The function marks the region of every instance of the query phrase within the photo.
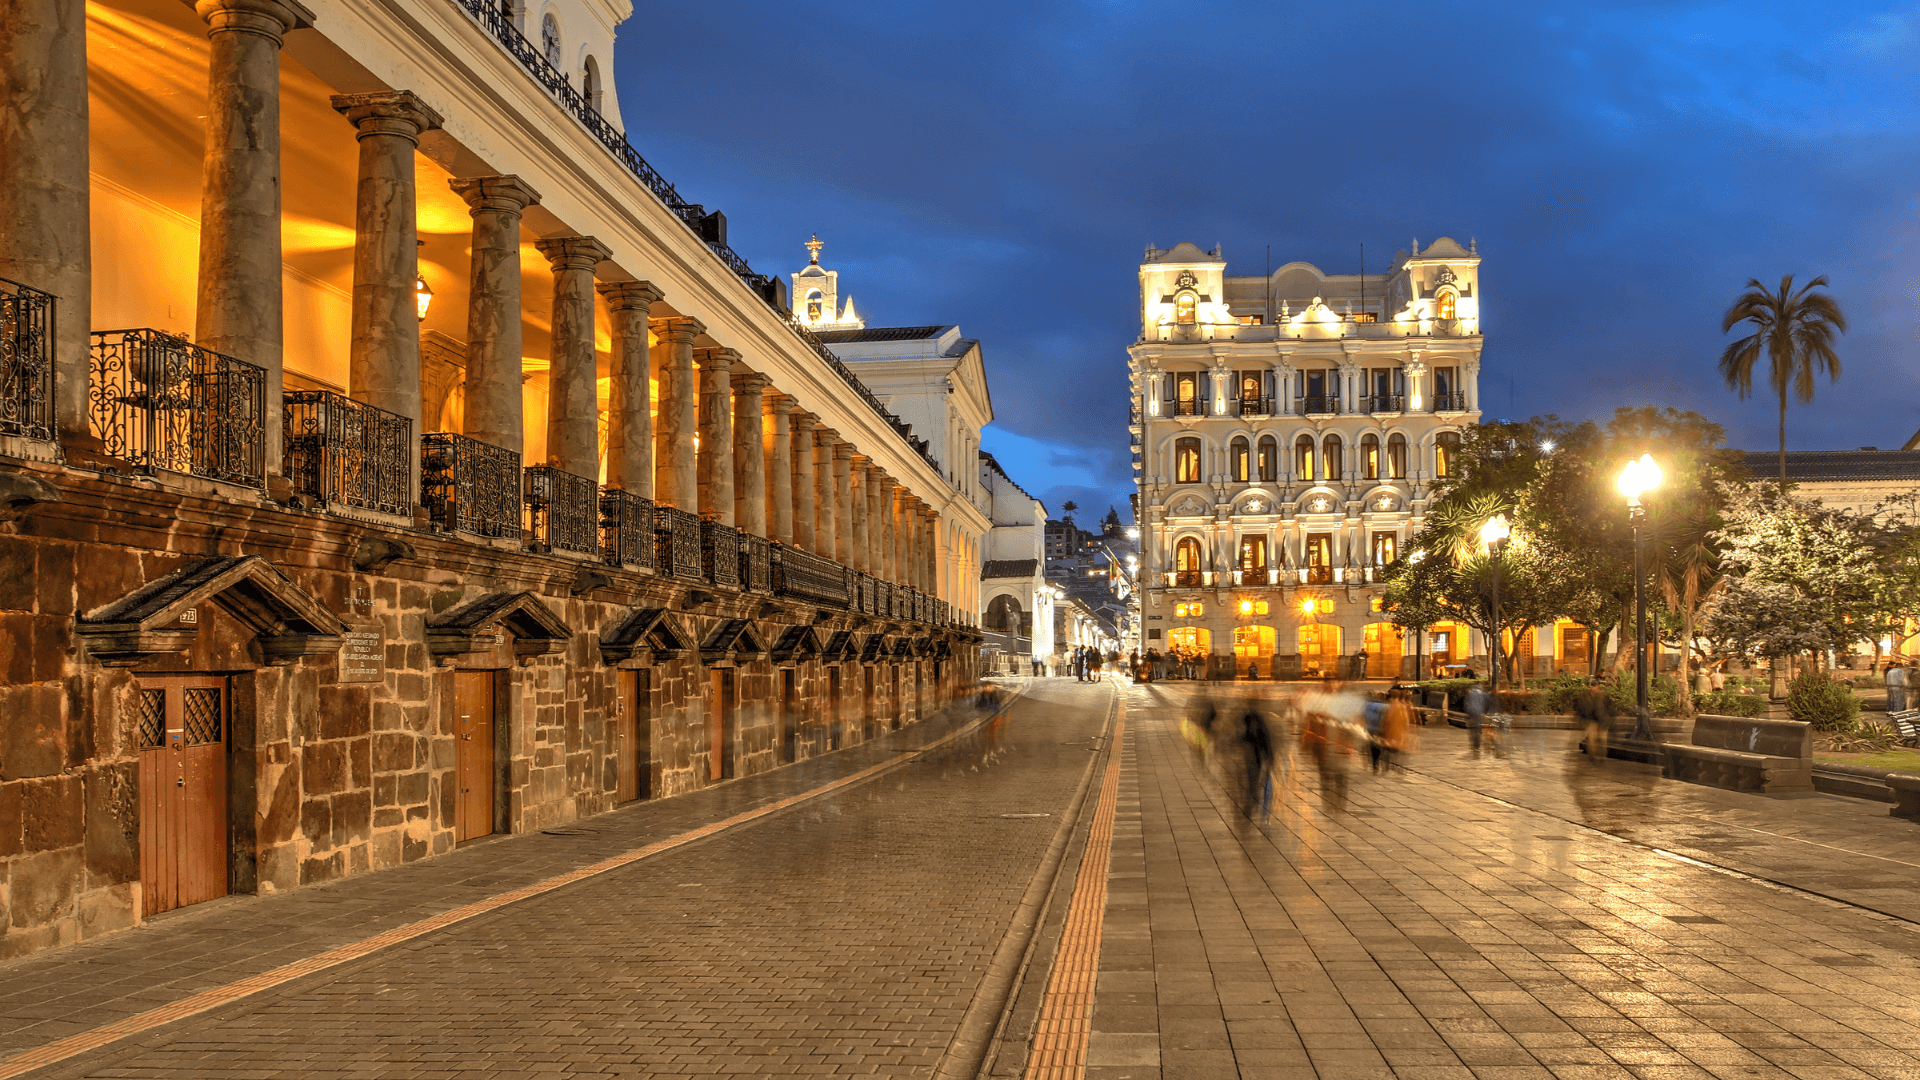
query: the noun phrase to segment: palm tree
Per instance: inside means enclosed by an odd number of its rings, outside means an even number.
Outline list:
[[[1813,401],[1815,371],[1825,371],[1831,383],[1839,377],[1842,367],[1833,347],[1833,332],[1846,332],[1847,322],[1836,300],[1827,294],[1812,292],[1829,284],[1824,274],[1794,293],[1792,275],[1785,275],[1777,293],[1771,292],[1756,279],[1749,279],[1746,291],[1728,310],[1723,319],[1723,334],[1743,322],[1751,323],[1755,332],[1726,346],[1718,366],[1728,388],[1736,390],[1743,401],[1752,393],[1752,376],[1764,347],[1768,360],[1768,382],[1780,402],[1780,478],[1783,491],[1786,484],[1786,412],[1790,388],[1803,404]]]
[[[1719,523],[1706,519],[1686,519],[1656,533],[1656,575],[1668,609],[1679,614],[1681,621],[1680,663],[1678,674],[1678,702],[1681,716],[1694,715],[1690,672],[1696,624],[1702,606],[1717,592],[1723,579],[1720,575],[1718,551],[1714,547],[1713,529]]]

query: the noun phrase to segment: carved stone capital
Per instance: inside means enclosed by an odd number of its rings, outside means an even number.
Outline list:
[[[738,352],[729,348],[717,347],[696,349],[694,353],[694,359],[703,372],[713,372],[723,375],[728,374],[733,364],[742,359]]]
[[[356,126],[358,139],[379,135],[397,136],[416,144],[421,132],[440,128],[443,118],[409,90],[356,94],[333,95],[330,99],[332,106]]]
[[[610,257],[610,251],[595,238],[586,236],[561,236],[535,240],[535,248],[548,258],[552,269],[556,273],[568,270],[583,270],[592,272],[600,262]]]
[[[662,291],[648,281],[601,281],[596,283],[595,289],[605,300],[610,311],[636,310],[646,312],[650,310],[652,304],[664,298]]]
[[[705,332],[704,324],[693,318],[681,316],[650,319],[650,327],[663,343],[690,345],[701,334]]]
[[[194,6],[197,14],[207,23],[209,36],[223,32],[251,33],[270,39],[278,47],[287,31],[312,26],[314,14],[295,0],[200,0]]]
[[[495,175],[464,178],[454,178],[449,181],[449,187],[469,204],[471,215],[478,216],[482,213],[497,213],[519,215],[526,206],[539,203],[540,195],[516,175]]]

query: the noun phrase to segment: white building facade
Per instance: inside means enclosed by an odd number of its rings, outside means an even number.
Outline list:
[[[1140,648],[1190,650],[1213,657],[1216,671],[1263,678],[1341,674],[1388,678],[1411,674],[1413,647],[1380,613],[1380,573],[1420,527],[1435,478],[1444,474],[1462,428],[1479,420],[1478,380],[1482,345],[1477,249],[1443,238],[1398,254],[1386,275],[1330,275],[1307,263],[1288,263],[1267,276],[1229,277],[1225,258],[1186,242],[1166,251],[1149,247],[1139,270],[1141,333],[1130,353],[1131,428],[1140,530]],[[1446,657],[1470,656],[1466,627],[1436,626],[1425,650]]]

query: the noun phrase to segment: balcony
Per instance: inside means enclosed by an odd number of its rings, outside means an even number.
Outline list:
[[[1217,574],[1213,571],[1185,570],[1164,572],[1164,579],[1167,586],[1177,588],[1193,588],[1212,587],[1216,582]]]
[[[1337,415],[1340,411],[1338,396],[1307,396],[1296,399],[1297,411],[1303,414],[1316,415]]]
[[[742,544],[740,559],[740,575],[741,587],[749,592],[768,593],[772,592],[771,575],[771,542],[765,538],[748,533],[741,532]]]
[[[338,505],[388,514],[410,516],[414,508],[411,488],[412,420],[330,391],[295,391],[284,394],[285,472],[295,491],[319,506]]]
[[[1278,581],[1278,571],[1272,568],[1259,567],[1248,569],[1237,569],[1231,572],[1233,585],[1245,587],[1258,587],[1276,585]]]
[[[596,556],[600,554],[598,485],[592,479],[572,474],[550,466],[535,466],[524,469],[524,501],[526,528],[530,536],[530,549],[539,552],[559,551]]]
[[[495,538],[519,538],[522,533],[523,502],[520,454],[454,433],[434,432],[422,434],[421,504],[433,521],[445,530]]]
[[[654,570],[656,563],[656,544],[654,532],[654,509],[652,501],[618,489],[601,490],[599,502],[600,555],[607,565],[632,569]]]
[[[1433,408],[1434,412],[1466,411],[1468,407],[1465,393],[1436,393],[1433,397]]]
[[[703,579],[701,521],[697,516],[675,507],[656,504],[654,511],[656,572],[682,578],[697,580]]]
[[[773,543],[770,556],[771,588],[774,594],[836,606],[847,607],[851,598],[844,569],[837,563],[797,549]]]
[[[1206,416],[1206,412],[1203,401],[1174,401],[1169,404],[1169,414],[1175,416]]]
[[[1271,416],[1274,411],[1274,399],[1267,397],[1260,398],[1244,398],[1238,399],[1238,414],[1242,416]]]
[[[1300,580],[1302,584],[1313,585],[1326,585],[1335,583],[1337,576],[1335,568],[1325,565],[1313,565],[1299,569]]]
[[[1404,411],[1404,396],[1399,394],[1389,394],[1387,395],[1373,395],[1366,398],[1365,403],[1366,411],[1371,414],[1388,413],[1398,413]]]
[[[52,342],[56,300],[52,295],[0,278],[0,436],[54,441]]]
[[[707,519],[700,522],[701,561],[703,574],[707,581],[717,586],[736,589],[741,587],[741,534],[735,529],[716,520]]]
[[[869,615],[877,614],[876,604],[877,596],[876,581],[871,576],[852,570],[852,583],[854,591],[855,610],[862,614]]]
[[[91,432],[103,441],[107,455],[131,462],[142,472],[170,471],[257,488],[264,486],[265,370],[150,328],[94,332],[90,361],[89,418]]]

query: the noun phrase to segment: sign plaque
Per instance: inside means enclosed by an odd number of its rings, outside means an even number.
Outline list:
[[[384,634],[379,624],[350,624],[345,635],[345,642],[339,654],[339,682],[375,682],[384,679]]]

